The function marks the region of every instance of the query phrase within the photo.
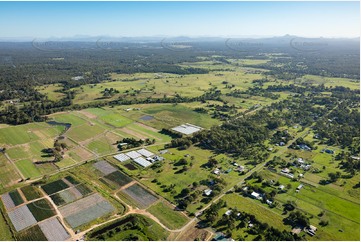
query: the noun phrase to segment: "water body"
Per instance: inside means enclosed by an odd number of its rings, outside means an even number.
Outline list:
[[[140,117],[140,120],[146,121],[154,119],[154,117],[149,115],[145,115],[145,116]]]

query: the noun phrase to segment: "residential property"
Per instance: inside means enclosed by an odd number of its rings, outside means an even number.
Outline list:
[[[211,189],[207,189],[205,190],[204,191],[204,195],[209,196],[211,195],[212,191]]]

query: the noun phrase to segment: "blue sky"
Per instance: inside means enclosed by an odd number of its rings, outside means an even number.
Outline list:
[[[69,37],[77,35],[84,35],[97,36],[101,35],[118,36],[154,36],[158,35],[173,36],[222,36],[226,37],[239,36],[279,36],[287,34],[309,37],[359,37],[360,21],[360,7],[359,2],[0,2],[0,37],[32,37],[36,38],[57,37]]]

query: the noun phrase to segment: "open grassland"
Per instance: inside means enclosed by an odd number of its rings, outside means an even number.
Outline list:
[[[255,215],[256,219],[262,222],[268,223],[272,220],[272,226],[282,231],[282,230],[286,229],[290,229],[290,227],[284,225],[283,221],[284,217],[278,213],[264,206],[262,206],[260,202],[252,199],[241,196],[242,195],[231,193],[233,194],[228,194],[223,198],[227,203],[228,208],[236,208],[247,213]],[[221,210],[220,215],[222,215],[227,211],[227,207]]]
[[[160,201],[149,208],[148,211],[158,218],[162,224],[166,225],[169,229],[178,229],[182,227],[189,221],[187,217],[185,215],[178,211],[176,211],[164,202]]]
[[[43,94],[45,94],[47,95],[49,100],[55,101],[59,101],[61,99],[65,97],[65,94],[64,94],[60,92],[56,92],[56,91],[61,89],[62,87],[58,84],[49,84],[51,85],[46,85],[37,87],[36,90]]]
[[[17,183],[17,182],[20,178],[20,177],[14,165],[9,162],[5,156],[6,155],[0,154],[0,190],[3,188],[11,186]]]
[[[32,161],[28,160],[20,160],[15,163],[18,168],[24,176],[24,177],[29,178],[33,178],[40,177],[41,175],[41,173],[33,163]]]
[[[98,240],[121,241],[129,240],[154,241],[158,241],[167,240],[169,233],[158,224],[152,220],[144,216],[140,215],[130,215],[125,217],[108,223],[93,230],[87,234],[87,240]]]
[[[306,75],[299,79],[295,80],[301,83],[319,84],[323,84],[327,87],[333,86],[333,87],[337,86],[341,86],[351,88],[349,89],[359,90],[360,88],[360,84],[359,80],[355,80],[344,78],[325,77],[313,75]]]
[[[14,240],[12,236],[12,234],[10,228],[7,223],[2,213],[2,211],[0,211],[0,240],[3,241],[10,241]]]

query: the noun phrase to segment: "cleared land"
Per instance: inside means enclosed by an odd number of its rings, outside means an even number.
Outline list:
[[[118,171],[114,171],[116,172],[110,173],[110,174],[103,177],[103,179],[106,179],[106,182],[109,183],[109,182],[119,188],[133,181],[129,176],[124,174],[124,173]]]
[[[161,201],[152,206],[148,209],[148,211],[157,217],[160,221],[162,223],[168,227],[170,229],[178,229],[182,227],[189,221],[187,217],[185,215],[178,211],[176,211],[170,207],[171,206],[165,204],[165,202]]]

